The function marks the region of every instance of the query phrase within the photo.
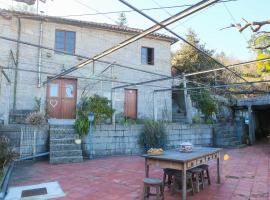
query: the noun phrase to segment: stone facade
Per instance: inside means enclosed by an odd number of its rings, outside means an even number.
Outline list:
[[[139,134],[142,127],[142,125],[132,125],[127,127],[119,125],[103,125],[97,126],[93,133],[92,140],[93,144],[92,148],[94,157],[99,157],[115,155],[137,155],[143,152],[142,151],[138,143]],[[212,146],[213,141],[212,132],[212,126],[199,124],[197,125],[191,125],[183,124],[185,125],[175,124],[167,124],[166,130],[168,134],[168,141],[167,148],[170,149],[179,147],[180,143],[188,141],[195,145],[202,146]],[[89,149],[91,149],[91,145],[89,143],[90,139],[88,134],[83,141],[83,150],[85,155],[88,155]]]
[[[12,83],[7,86],[4,78],[0,79],[2,87],[0,97],[0,118],[7,122],[9,109],[33,109],[35,104],[35,97],[40,98],[42,102],[42,107],[44,110],[46,98],[46,86],[39,85],[38,82],[44,82],[51,76],[69,68],[85,60],[76,56],[60,54],[50,50],[40,49],[41,53],[41,57],[39,57],[39,48],[27,45],[1,39],[0,61],[2,66],[14,68],[9,70],[5,69]],[[75,54],[91,57],[119,43],[137,33],[128,28],[120,28],[116,26],[111,26],[111,29],[98,24],[94,25],[74,20],[69,20],[52,17],[41,17],[34,15],[20,14],[20,19],[16,12],[10,21],[0,17],[1,36],[32,43],[39,44],[41,36],[41,46],[52,48],[55,46],[55,30],[58,29],[76,32]],[[140,40],[129,45],[101,59],[111,63],[115,62],[119,64],[139,69],[157,73],[167,76],[171,76],[170,51],[170,46],[174,39],[166,36],[151,36]],[[104,78],[96,76],[109,65],[98,61],[93,64],[90,64],[70,74],[74,77],[85,77],[89,79],[77,78],[77,102],[79,101],[83,93],[89,95],[97,94],[113,100],[113,105],[117,113],[123,112],[124,106],[124,89],[119,89],[112,93],[111,88],[122,85],[123,83],[115,83],[108,81],[101,81],[97,79]],[[154,108],[153,91],[158,88],[163,87],[171,87],[171,81],[164,81],[151,84],[129,87],[138,90],[138,118],[154,117]],[[114,64],[111,69],[102,74],[117,81],[128,82],[139,82],[154,79],[162,77],[160,76],[122,68]],[[158,113],[167,112],[166,118],[171,121],[171,91],[168,94],[156,97]],[[41,60],[41,71],[46,73],[41,73],[41,78],[39,81],[39,74],[30,72],[18,71],[17,82],[16,103],[13,102],[14,97],[15,67],[10,54],[11,50],[13,52],[15,59],[18,58],[18,68],[37,71],[38,67],[39,59]],[[155,56],[154,65],[145,65],[141,64],[141,47],[147,47],[154,48],[154,54]],[[21,30],[18,29],[20,23]],[[156,115],[161,118],[160,114]]]

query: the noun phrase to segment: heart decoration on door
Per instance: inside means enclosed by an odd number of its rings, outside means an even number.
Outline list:
[[[51,100],[49,101],[51,102],[49,102],[52,107],[55,108],[57,106],[58,102],[57,100],[53,99]]]

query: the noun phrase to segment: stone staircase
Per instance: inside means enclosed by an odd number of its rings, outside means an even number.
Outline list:
[[[187,120],[184,112],[180,112],[179,106],[173,101],[172,108],[172,121],[177,123],[186,124],[187,122]]]
[[[186,124],[187,122],[187,121],[186,117],[184,113],[178,113],[173,111],[172,116],[172,121],[175,122],[183,124]]]
[[[61,126],[53,125],[55,126],[50,126],[50,163],[53,164],[59,164],[70,163],[81,162],[83,161],[81,145],[75,144],[74,139],[75,141],[75,131],[73,127],[74,126]]]
[[[222,124],[218,124],[214,126],[214,146],[224,148],[240,148],[244,146],[241,141],[237,138],[235,131],[235,127],[234,126],[230,124],[226,125]]]

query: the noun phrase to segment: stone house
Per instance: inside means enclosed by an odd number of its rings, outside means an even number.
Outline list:
[[[95,94],[106,97],[112,101],[112,106],[116,111],[116,115],[124,115],[131,118],[158,118],[172,120],[172,95],[170,91],[154,95],[154,91],[158,88],[172,88],[172,81],[168,80],[140,85],[128,85],[132,83],[136,83],[171,76],[171,53],[170,46],[177,41],[175,38],[156,33],[131,44],[99,60],[65,76],[46,84],[42,84],[49,78],[64,71],[88,58],[92,57],[101,52],[142,31],[138,29],[101,23],[89,22],[70,19],[4,10],[0,10],[4,15],[0,16],[0,65],[12,82],[8,83],[1,73],[0,78],[1,87],[0,92],[0,118],[7,124],[10,120],[12,114],[16,116],[35,109],[37,103],[35,99],[40,99],[40,109],[48,111],[50,120],[74,121],[76,106],[83,95],[90,96]],[[126,84],[127,87],[112,89]]]

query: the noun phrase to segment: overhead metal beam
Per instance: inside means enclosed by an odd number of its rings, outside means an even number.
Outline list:
[[[124,88],[132,86],[144,85],[145,84],[156,82],[164,81],[173,79],[172,77],[168,77],[166,78],[162,78],[151,80],[140,82],[129,84],[124,85],[120,86],[119,86],[112,88],[113,90],[118,89]],[[179,78],[183,76],[180,75],[173,78]]]
[[[188,90],[206,89],[213,88],[226,88],[230,87],[237,86],[247,85],[249,83],[243,82],[241,83],[233,83],[229,84],[217,85],[198,87],[194,87],[186,88]],[[172,88],[173,89],[163,89],[155,90],[155,92],[170,91],[170,90],[177,91],[181,91],[185,89],[180,88],[176,89]],[[270,80],[264,80],[262,81],[258,81],[248,82],[253,84],[262,83],[270,83]],[[258,91],[262,91],[260,90],[255,90]]]
[[[175,36],[179,39],[183,41],[191,46],[199,52],[208,58],[209,58],[215,62],[217,64],[221,66],[229,71],[238,77],[246,82],[248,82],[247,80],[237,73],[224,65],[214,58],[202,50],[198,48],[194,45],[182,37],[181,36],[170,29],[166,27],[163,28]],[[118,0],[130,8],[134,10],[143,16],[155,23],[161,25],[159,22],[143,12],[130,4],[124,0]]]
[[[98,54],[92,58],[85,61],[61,73],[51,78],[44,82],[43,81],[43,85],[62,76],[66,75],[89,64],[97,60],[114,52],[138,40],[147,36],[148,35],[153,33],[173,23],[205,8],[215,3],[220,0],[204,0],[188,8],[181,12],[180,12],[173,16],[153,26],[138,34],[137,34],[113,47],[106,50]]]
[[[247,64],[255,63],[260,62],[264,62],[270,60],[270,58],[266,58],[262,59],[255,60],[239,63],[238,63],[226,66],[230,68],[233,67],[237,67]],[[192,73],[186,74],[185,73],[185,77],[191,76],[196,74],[200,74],[212,72],[226,69],[222,67],[223,68],[218,68],[211,70],[207,70],[199,72]],[[137,85],[141,85],[145,83],[143,82],[137,82],[139,83],[128,84],[116,87],[115,89],[119,89],[121,88]],[[181,78],[183,77],[181,75],[177,75],[179,76],[175,76],[170,78],[165,79],[167,80]],[[161,80],[159,79],[155,79],[147,81],[147,83],[156,82]],[[253,83],[251,84],[255,84],[253,82],[249,82],[248,84]]]
[[[0,36],[0,40],[1,39],[9,41],[26,45],[31,46],[48,50],[52,51],[66,55],[70,56],[74,56],[80,58],[86,59],[90,59],[92,58],[88,57],[78,54],[70,54],[64,51],[59,50],[41,45],[36,44],[29,42],[15,39],[3,36]],[[157,73],[145,70],[139,69],[132,67],[116,63],[114,65],[119,67],[132,70],[141,72],[150,74],[159,76],[168,77],[167,75]],[[111,64],[111,62],[102,60],[96,60],[96,62],[107,64]],[[13,60],[16,66],[16,63],[13,52],[11,50],[12,54]]]
[[[250,64],[261,62],[265,62],[270,60],[270,58],[262,58],[264,59],[253,60],[239,63],[230,65],[227,65],[227,68],[232,68],[241,66],[245,65]],[[202,74],[218,71],[220,71],[226,69],[225,67],[220,67],[222,68],[218,68],[209,70],[200,71],[192,73],[185,74],[186,77]]]

